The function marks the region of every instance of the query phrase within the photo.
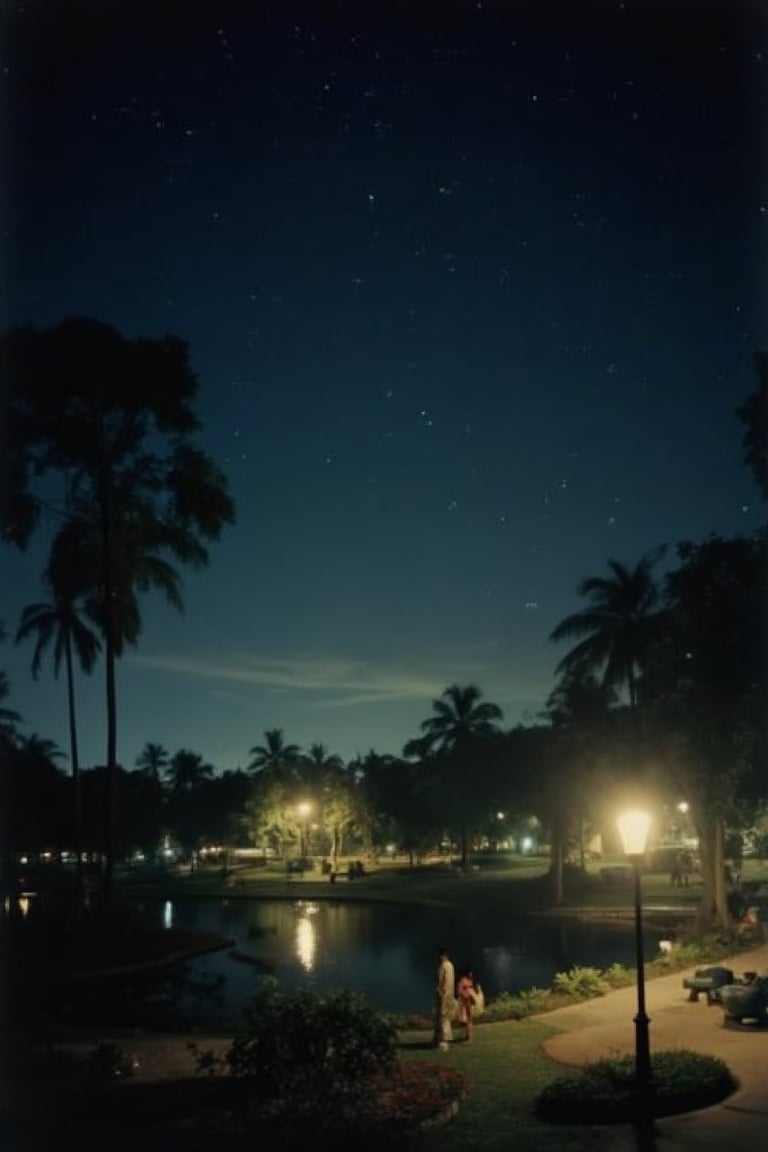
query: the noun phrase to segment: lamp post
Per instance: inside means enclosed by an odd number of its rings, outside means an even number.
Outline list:
[[[302,801],[296,806],[300,817],[300,855],[302,859],[306,857],[307,837],[307,820],[312,807],[309,801]]]
[[[645,1007],[645,992],[640,865],[645,849],[651,819],[649,813],[638,810],[631,810],[620,815],[617,821],[625,855],[632,861],[634,874],[634,890],[637,980],[637,1013],[634,1018],[635,1026],[635,1055],[636,1073],[641,1091],[648,1090],[651,1078],[651,1068],[649,1034],[649,1021]]]

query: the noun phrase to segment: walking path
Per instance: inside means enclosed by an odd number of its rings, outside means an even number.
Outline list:
[[[693,974],[694,968],[646,982],[646,1008],[650,1021],[650,1050],[684,1048],[721,1058],[739,1080],[739,1089],[721,1105],[656,1122],[655,1143],[642,1143],[643,1149],[658,1148],[660,1152],[755,1152],[768,1147],[768,1029],[755,1026],[724,1028],[722,1008],[707,1005],[705,996],[696,1003],[689,1002],[682,986],[683,977]],[[559,1009],[539,1018],[544,1022],[564,1030],[544,1043],[546,1053],[563,1064],[576,1065],[606,1057],[635,1052],[636,987],[632,986],[576,1006]],[[739,974],[749,971],[768,971],[768,943],[755,950],[717,963]],[[623,1152],[641,1147],[632,1128],[626,1124],[605,1129],[604,1152]]]

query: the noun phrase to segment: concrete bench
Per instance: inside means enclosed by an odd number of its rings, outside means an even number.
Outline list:
[[[698,1002],[700,993],[705,993],[707,1005],[711,1005],[719,1001],[719,989],[724,986],[732,984],[734,980],[734,974],[732,970],[722,967],[710,967],[696,970],[694,976],[683,979],[683,988],[689,991],[689,1002]]]

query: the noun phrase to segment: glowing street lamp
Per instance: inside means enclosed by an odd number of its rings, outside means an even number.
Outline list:
[[[649,1021],[645,1007],[645,994],[640,863],[644,856],[651,818],[646,811],[632,810],[621,814],[617,821],[624,852],[632,860],[634,875],[635,930],[636,939],[637,1013],[634,1018],[635,1026],[635,1055],[636,1073],[641,1091],[647,1090],[650,1084],[651,1074],[649,1031]]]
[[[297,806],[297,810],[301,821],[300,832],[300,854],[303,859],[306,855],[307,839],[307,821],[313,805],[308,801],[302,801]]]

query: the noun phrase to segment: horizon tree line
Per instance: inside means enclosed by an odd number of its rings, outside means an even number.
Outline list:
[[[503,733],[501,710],[474,685],[450,684],[398,758],[373,752],[348,766],[318,744],[306,756],[274,727],[251,750],[246,778],[254,780],[246,805],[252,826],[279,839],[291,836],[291,797],[302,787],[329,817],[334,856],[353,829],[369,844],[387,821],[416,851],[422,838],[449,828],[460,845],[462,864],[468,868],[472,836],[487,815],[490,796],[506,792],[512,803],[538,807],[551,831],[553,898],[561,900],[564,848],[574,826],[574,797],[582,829],[597,793],[684,793],[699,831],[704,887],[701,921],[719,926],[727,921],[723,865],[726,821],[735,819],[737,803],[768,796],[763,700],[766,686],[760,627],[765,611],[765,532],[754,537],[683,542],[675,549],[678,567],[654,578],[665,549],[650,551],[633,566],[609,559],[608,573],[587,577],[576,588],[586,605],[565,617],[550,634],[553,641],[577,640],[557,665],[555,684],[537,725]],[[65,667],[69,721],[74,844],[80,844],[80,769],[77,744],[74,665],[88,675],[103,653],[107,720],[104,844],[108,893],[115,859],[115,803],[118,784],[116,664],[126,647],[137,644],[141,629],[140,598],[158,589],[176,609],[183,607],[177,563],[198,568],[208,563],[208,546],[235,517],[225,477],[193,440],[200,427],[192,405],[199,385],[190,368],[187,345],[177,339],[129,340],[97,321],[74,318],[49,329],[14,328],[1,341],[3,388],[0,415],[0,534],[7,543],[23,549],[43,519],[54,526],[43,583],[47,599],[26,606],[16,632],[16,641],[34,640],[33,676],[50,651],[55,676]],[[756,356],[757,388],[739,409],[745,462],[764,500],[768,498],[768,354]],[[154,786],[169,782],[176,799],[214,781],[214,768],[184,748],[170,758],[160,744],[146,744],[136,765]],[[17,714],[0,706],[0,750],[5,760],[18,745]],[[0,672],[0,705],[8,694],[7,678]]]

